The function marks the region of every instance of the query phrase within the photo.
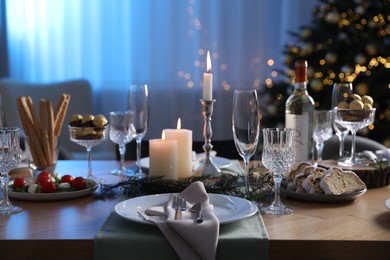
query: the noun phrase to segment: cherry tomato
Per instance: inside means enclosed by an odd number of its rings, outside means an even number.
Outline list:
[[[87,188],[87,184],[85,178],[81,177],[77,177],[72,181],[71,186],[76,189],[83,189]]]
[[[71,184],[72,184],[72,182],[74,179],[75,178],[71,175],[64,175],[63,177],[62,175],[61,182],[62,183],[66,183],[64,182]]]
[[[13,185],[14,183],[14,188],[24,188],[22,187],[26,186],[27,182],[23,177],[18,177],[14,180]]]
[[[40,184],[40,189],[41,193],[52,193],[56,192],[56,186],[54,182],[47,182]]]
[[[36,183],[40,185],[43,183],[50,182],[52,182],[50,173],[48,172],[42,172],[37,176],[36,181]]]

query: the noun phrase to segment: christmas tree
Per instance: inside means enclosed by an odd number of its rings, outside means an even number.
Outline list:
[[[313,9],[313,17],[310,25],[302,27],[300,32],[290,32],[296,42],[285,47],[285,64],[288,69],[281,72],[284,77],[282,81],[266,86],[263,95],[266,103],[263,120],[265,124],[284,121],[284,103],[292,91],[292,84],[294,80],[294,64],[296,60],[301,59],[307,60],[309,65],[308,74],[308,91],[315,101],[316,109],[330,109],[333,82],[353,82],[354,91],[360,95],[370,95],[375,101],[374,106],[377,110],[374,124],[360,131],[359,134],[381,142],[390,147],[390,4],[390,0],[320,0],[318,5]]]

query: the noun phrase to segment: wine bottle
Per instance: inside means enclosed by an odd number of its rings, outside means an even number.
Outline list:
[[[312,147],[312,120],[314,108],[314,101],[307,91],[307,61],[300,60],[295,62],[295,78],[294,91],[291,96],[287,99],[285,107],[285,124],[286,128],[291,128],[296,130],[296,135],[294,139],[295,157],[295,162],[307,161],[311,159]]]

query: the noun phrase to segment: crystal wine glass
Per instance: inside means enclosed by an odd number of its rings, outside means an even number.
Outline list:
[[[375,108],[371,109],[354,109],[334,108],[335,118],[336,123],[337,123],[351,131],[352,135],[352,139],[351,156],[343,161],[339,161],[338,164],[342,166],[364,166],[368,164],[358,159],[355,155],[355,144],[356,134],[358,130],[368,126],[374,122],[375,113],[376,109]]]
[[[109,135],[112,142],[118,144],[119,148],[120,160],[120,164],[119,168],[111,171],[111,174],[116,174],[130,176],[134,175],[134,171],[131,169],[125,167],[125,160],[126,144],[131,142],[133,140],[134,130],[133,122],[134,120],[134,112],[130,110],[126,111],[120,111],[110,112],[110,128]]]
[[[146,84],[131,84],[130,89],[128,103],[128,109],[134,111],[134,130],[135,128],[134,136],[136,140],[137,146],[137,164],[136,175],[142,176],[143,173],[140,162],[141,156],[141,146],[142,140],[145,135],[147,131],[149,118],[149,107],[148,92],[148,88]]]
[[[88,160],[88,171],[87,178],[94,180],[101,183],[100,179],[93,175],[91,162],[92,156],[92,148],[95,146],[100,144],[108,139],[109,131],[109,125],[101,127],[77,127],[69,126],[70,140],[82,146],[86,147]]]
[[[233,103],[232,127],[235,145],[238,152],[243,159],[245,164],[245,196],[249,196],[249,161],[257,149],[259,136],[260,120],[258,109],[259,109],[257,94],[256,90],[234,90]]]
[[[20,164],[21,160],[21,153],[19,139],[20,141],[20,129],[16,127],[2,127],[0,130],[1,137],[0,144],[0,172],[2,191],[2,199],[0,203],[0,215],[8,215],[18,213],[22,211],[22,208],[12,205],[8,197],[8,192],[9,172]]]
[[[262,208],[261,211],[266,214],[280,215],[292,213],[294,211],[282,203],[280,196],[280,188],[282,177],[282,172],[291,167],[295,159],[295,155],[293,143],[295,130],[286,128],[265,128],[263,131],[263,143],[262,162],[265,167],[273,172],[273,176],[275,187],[275,193],[274,200],[271,205]]]
[[[313,132],[312,136],[314,141],[316,145],[317,157],[317,163],[321,162],[322,160],[322,153],[324,145],[324,142],[332,137],[333,130],[332,129],[332,119],[333,111],[331,110],[315,110],[313,114]]]
[[[332,100],[331,104],[333,110],[339,104],[342,102],[346,102],[349,96],[353,94],[353,90],[352,83],[334,83],[333,85]],[[349,130],[346,128],[335,122],[335,117],[334,115],[332,122],[333,120],[333,128],[337,137],[338,137],[339,141],[339,160],[341,161],[345,159],[344,156],[344,142],[345,138],[348,134]]]

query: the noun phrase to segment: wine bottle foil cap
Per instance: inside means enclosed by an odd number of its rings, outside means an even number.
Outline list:
[[[308,64],[307,66],[307,61],[303,60],[297,60],[295,64],[295,81],[298,82],[306,82],[307,80],[307,70]]]
[[[299,60],[295,62],[295,67],[306,67],[307,69],[308,65],[308,64],[306,60]]]

